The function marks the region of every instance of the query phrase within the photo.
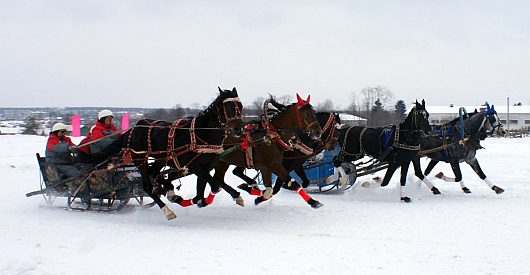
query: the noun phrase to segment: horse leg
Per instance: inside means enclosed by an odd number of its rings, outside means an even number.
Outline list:
[[[243,207],[244,205],[244,201],[240,193],[229,185],[224,181],[225,174],[229,167],[229,164],[219,161],[215,169],[215,172],[213,178],[216,179],[222,189],[229,193],[236,203],[237,204]]]
[[[253,179],[249,177],[244,174],[246,168],[237,166],[233,169],[232,173],[245,181],[247,185],[253,188],[258,188],[257,186],[257,182]]]
[[[436,165],[439,161],[434,159],[431,159],[425,171],[424,170],[424,175],[428,175]]]
[[[388,167],[383,180],[381,184],[382,187],[387,186],[395,171],[398,167],[399,166],[395,163],[389,163]]]
[[[274,165],[272,170],[283,182],[287,182],[289,188],[294,191],[298,193],[311,207],[316,209],[322,207],[323,204],[312,198],[305,191],[289,174],[284,168],[281,164],[277,165]],[[267,200],[265,192],[263,196],[256,199],[255,202],[257,204],[261,202],[260,200]],[[264,177],[264,183],[266,184],[264,171],[262,169],[262,174]]]
[[[302,164],[298,165],[296,165],[293,169],[297,176],[299,176],[302,181],[302,186],[303,188],[307,188],[309,186],[310,182],[306,174]]]
[[[198,207],[204,207],[211,204],[215,198],[216,194],[220,192],[220,184],[210,175],[208,170],[202,167],[197,165],[198,166],[190,167],[190,168],[198,178],[198,182],[199,184],[199,179],[207,181],[210,186],[210,191],[209,195],[205,198],[197,199],[196,202]]]
[[[455,175],[454,181],[457,182],[459,182],[460,186],[464,193],[468,194],[472,192],[466,187],[462,178],[462,175],[459,163],[457,162],[451,162],[451,167]],[[450,181],[454,179],[444,176],[442,176],[442,179],[446,181]]]
[[[472,168],[475,172],[489,187],[490,188],[496,192],[496,194],[500,194],[504,192],[504,189],[501,188],[493,184],[486,176],[482,170],[476,158],[474,158],[466,162],[472,167]]]
[[[155,195],[153,192],[153,186],[150,177],[149,170],[146,163],[143,164],[137,164],[138,169],[142,177],[143,186],[144,190],[153,200],[159,207],[163,212],[165,216],[168,220],[174,219],[176,218],[176,214],[160,199],[160,195]]]
[[[433,183],[423,175],[421,168],[420,162],[420,158],[414,158],[412,161],[416,177],[418,177],[424,184],[428,186],[434,195],[438,195],[441,194],[439,190],[435,187]]]
[[[404,191],[406,184],[408,169],[410,165],[410,161],[403,163],[401,166],[400,188],[400,200],[408,203],[412,200],[408,197],[404,195]]]

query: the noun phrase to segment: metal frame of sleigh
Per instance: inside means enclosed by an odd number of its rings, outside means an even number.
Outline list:
[[[141,176],[135,166],[130,165],[108,168],[109,162],[107,161],[92,167],[78,177],[65,178],[58,171],[54,165],[45,162],[45,158],[36,153],[38,164],[40,169],[39,190],[25,194],[28,197],[41,194],[44,198],[46,204],[51,206],[58,197],[62,197],[67,198],[67,209],[85,211],[83,210],[102,211],[118,211],[124,208],[129,203],[130,199],[134,199],[141,205],[143,205],[143,198],[148,196],[143,189]],[[72,182],[76,182],[76,188],[67,188]]]
[[[377,159],[369,157],[365,157],[354,162],[345,162],[340,163],[346,174],[346,180],[341,185],[340,180],[343,176],[339,174],[339,176],[335,179],[331,178],[335,173],[335,168],[333,162],[333,158],[337,155],[340,150],[340,147],[333,150],[324,150],[322,158],[311,159],[305,162],[303,166],[306,175],[310,181],[310,185],[306,189],[310,192],[328,192],[333,190],[344,191],[349,189],[355,184],[357,177],[373,174],[379,171],[386,169],[388,165],[386,162],[382,162]],[[293,171],[289,175],[298,182],[302,182],[301,178]],[[261,176],[259,172],[255,178],[258,184],[263,184]],[[276,175],[273,174],[273,183],[276,179]]]

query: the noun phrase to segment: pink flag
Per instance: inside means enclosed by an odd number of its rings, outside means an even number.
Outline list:
[[[80,115],[78,114],[71,116],[72,130],[71,134],[72,136],[73,137],[79,137],[81,133],[80,128]]]
[[[121,119],[122,117],[121,126],[122,130],[127,130],[129,127],[129,114],[127,113],[123,113]]]

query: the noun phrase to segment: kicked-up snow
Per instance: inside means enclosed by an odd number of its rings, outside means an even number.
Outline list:
[[[449,165],[441,162],[429,177],[443,194],[434,197],[426,186],[419,186],[410,168],[406,192],[414,200],[407,204],[399,201],[399,171],[395,174],[388,187],[362,188],[360,182],[370,181],[371,176],[360,177],[353,189],[340,193],[310,194],[325,205],[319,209],[312,209],[294,192],[283,190],[269,201],[255,207],[251,195],[243,194],[247,206],[239,207],[225,191],[219,194],[211,206],[200,209],[196,207],[183,208],[175,204],[168,204],[178,216],[175,220],[167,221],[158,207],[147,209],[136,207],[116,213],[65,211],[66,199],[57,199],[53,207],[46,206],[42,196],[26,198],[24,194],[38,189],[39,172],[34,153],[44,153],[46,137],[16,135],[0,137],[0,184],[3,195],[0,201],[0,274],[528,274],[530,267],[530,167],[528,163],[530,152],[530,139],[486,139],[477,155],[482,168],[492,182],[507,191],[497,196],[465,163],[461,164],[464,180],[473,193],[464,195],[457,183],[447,183],[432,177],[439,171],[452,175]],[[178,193],[186,197],[194,196],[195,177],[189,176],[181,180],[183,187]],[[235,188],[242,181],[228,175],[226,181]],[[426,168],[427,160],[422,159],[422,167]]]

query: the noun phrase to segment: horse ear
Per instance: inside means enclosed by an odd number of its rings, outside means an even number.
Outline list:
[[[299,105],[303,105],[303,103],[304,103],[302,98],[300,97],[298,93],[296,93],[297,100],[297,104]]]
[[[309,94],[306,100],[306,103],[309,104],[310,104],[310,96]]]
[[[233,86],[232,92],[237,92],[236,88],[234,87]]]
[[[422,104],[425,109],[425,101],[426,100],[422,99]]]
[[[495,110],[494,109],[494,105],[491,106],[491,111],[494,112]]]
[[[488,113],[490,113],[491,109],[489,104],[487,102],[486,105],[487,108],[486,111]]]
[[[223,91],[218,85],[218,89],[221,94]]]

